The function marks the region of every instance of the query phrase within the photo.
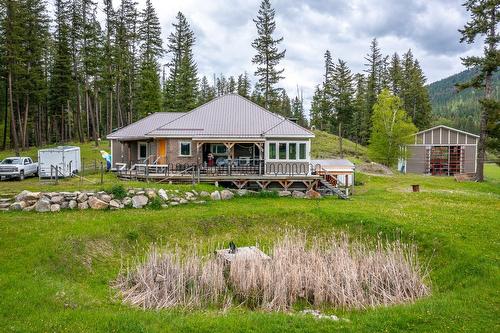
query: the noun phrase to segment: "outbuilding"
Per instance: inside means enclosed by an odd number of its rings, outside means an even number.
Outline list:
[[[471,173],[476,173],[477,163],[477,146],[479,136],[474,134],[442,125],[425,130],[419,132],[414,135],[414,143],[406,146],[402,149],[407,149],[409,156],[406,160],[401,160],[398,165],[398,169],[402,172],[416,173],[434,175],[452,176],[456,174]]]
[[[79,172],[81,163],[80,156],[80,147],[74,146],[60,146],[52,148],[42,149],[38,151],[39,171],[39,175],[41,178],[56,177],[56,170],[57,172],[57,177],[69,177]]]

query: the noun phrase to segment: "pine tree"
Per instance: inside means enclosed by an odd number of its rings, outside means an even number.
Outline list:
[[[233,76],[230,76],[228,80],[227,86],[227,90],[226,93],[232,94],[236,92],[237,87],[236,85],[236,81]]]
[[[500,132],[498,129],[500,116],[500,102],[493,97],[492,80],[493,73],[495,73],[500,65],[500,58],[497,46],[500,39],[500,36],[497,30],[500,19],[500,5],[498,1],[492,0],[467,0],[464,4],[464,6],[471,16],[470,21],[467,22],[463,29],[459,30],[462,35],[460,42],[474,43],[478,37],[484,37],[484,55],[481,57],[474,56],[463,58],[463,64],[469,68],[474,67],[479,68],[479,74],[474,77],[471,81],[458,85],[458,89],[464,89],[470,87],[477,89],[484,89],[484,97],[480,101],[482,107],[480,121],[480,136],[478,144],[477,159],[477,168],[476,177],[478,181],[484,181],[484,165],[488,135],[490,130],[497,134]]]
[[[198,105],[201,105],[206,103],[215,98],[215,91],[214,87],[210,86],[210,85],[206,76],[203,76],[200,82],[200,86],[198,90],[199,91],[198,100]]]
[[[163,53],[161,34],[161,28],[159,20],[152,5],[151,0],[146,0],[146,6],[141,14],[141,19],[138,31],[138,35],[140,42],[140,56],[141,66],[139,76],[139,85],[137,103],[137,112],[140,118],[151,112],[160,112],[162,107],[160,80],[159,73],[159,60]]]
[[[332,76],[334,95],[333,105],[336,117],[334,125],[334,128],[338,128],[339,124],[340,124],[345,134],[350,135],[352,131],[353,105],[354,91],[352,74],[345,61],[339,59],[337,64],[334,69]]]
[[[279,105],[275,107],[275,110],[277,110],[277,113],[287,118],[295,117],[293,116],[291,101],[285,90],[283,89],[280,96],[278,100]]]
[[[253,41],[252,46],[258,53],[252,58],[252,62],[257,65],[257,69],[254,74],[259,78],[256,87],[263,97],[263,106],[268,109],[270,108],[273,100],[278,96],[279,88],[274,87],[280,80],[284,78],[283,73],[285,69],[278,69],[279,61],[284,58],[286,50],[279,51],[278,46],[283,40],[283,37],[274,39],[273,34],[276,28],[276,24],[274,19],[275,11],[272,7],[269,0],[262,0],[258,13],[257,18],[253,20],[257,27],[258,37]]]
[[[368,121],[367,127],[370,131],[371,126],[370,122],[373,109],[373,105],[375,104],[378,95],[381,91],[381,76],[383,65],[383,60],[381,52],[376,38],[374,38],[371,43],[370,48],[370,53],[364,58],[367,60],[367,64],[364,65],[368,68],[364,71],[367,73],[366,90],[366,99],[367,117],[366,121]],[[365,143],[367,138],[364,138]]]
[[[243,72],[245,73],[238,76],[237,85],[237,93],[241,96],[246,98],[250,98],[251,89],[251,85],[247,72]]]
[[[111,0],[104,0],[105,31],[102,59],[102,69],[101,73],[102,77],[102,84],[105,94],[106,116],[106,132],[111,133],[113,129],[114,119],[115,116],[113,111],[114,107],[113,101],[114,95],[115,69],[115,55],[114,48],[116,28],[115,30],[116,22],[116,14]]]
[[[351,127],[356,144],[364,142],[366,137],[367,139],[369,131],[368,126],[369,122],[367,118],[368,118],[368,114],[366,104],[366,80],[364,75],[358,73],[354,76],[355,88],[356,91],[353,103],[353,118],[352,122],[353,124]]]
[[[398,54],[394,53],[390,60],[390,64],[388,69],[389,81],[389,87],[392,93],[397,96],[400,96],[402,88],[401,89],[403,77],[401,65],[401,61]]]
[[[69,98],[73,89],[73,80],[71,76],[72,72],[71,65],[71,56],[69,40],[70,38],[69,33],[69,23],[68,2],[64,0],[56,0],[55,5],[55,12],[56,18],[55,49],[54,62],[51,70],[49,96],[50,105],[49,122],[48,126],[53,134],[55,141],[65,140],[64,133],[65,123],[64,125],[65,117],[69,103]]]
[[[299,89],[297,87],[297,96],[296,96],[292,99],[291,106],[292,117],[296,119],[297,123],[301,126],[306,127],[308,126],[307,120],[305,114],[304,108],[303,97],[302,92],[299,93]]]
[[[177,22],[173,24],[174,30],[168,37],[168,41],[167,52],[171,54],[172,58],[169,64],[169,76],[164,88],[164,107],[167,111],[180,112],[186,112],[197,106],[197,87],[198,83],[197,74],[197,66],[194,60],[192,49],[195,42],[195,36],[183,14],[180,11],[176,16]]]

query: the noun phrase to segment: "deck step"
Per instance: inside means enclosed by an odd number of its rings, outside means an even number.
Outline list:
[[[334,194],[338,196],[340,198],[346,200],[350,198],[343,192],[338,188],[332,185],[327,181],[323,179],[321,179],[320,182],[321,184]]]

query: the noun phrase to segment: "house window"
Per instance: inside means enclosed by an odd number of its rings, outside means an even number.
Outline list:
[[[147,154],[147,143],[143,142],[138,144],[138,150],[139,150],[138,154],[139,160],[144,160],[148,157]]]
[[[295,143],[289,143],[289,150],[288,154],[289,154],[288,158],[291,160],[296,160],[297,158],[297,144]]]
[[[269,159],[276,159],[276,143],[270,143],[269,146]]]
[[[299,159],[304,160],[306,159],[306,143],[300,143],[299,146]]]
[[[210,152],[211,152],[215,155],[222,155],[226,156],[227,154],[227,147],[223,144],[211,144],[210,147]]]
[[[180,142],[180,156],[191,156],[191,143],[189,142]]]
[[[279,143],[279,158],[280,160],[284,160],[287,159],[287,144],[285,143]]]

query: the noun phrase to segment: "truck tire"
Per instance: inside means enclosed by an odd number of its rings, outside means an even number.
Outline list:
[[[24,180],[24,172],[25,171],[21,170],[19,175],[19,179],[20,181]]]

